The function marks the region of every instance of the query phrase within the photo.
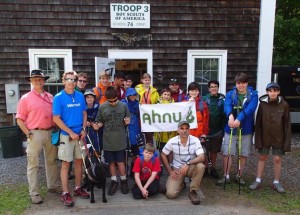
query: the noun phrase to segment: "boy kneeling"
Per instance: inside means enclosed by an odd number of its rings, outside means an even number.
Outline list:
[[[132,170],[134,173],[135,184],[132,190],[133,196],[136,199],[146,198],[146,199],[150,196],[157,194],[159,190],[159,177],[158,173],[161,171],[160,162],[158,158],[157,157],[153,157],[155,151],[154,147],[150,144],[146,144],[143,153],[143,155],[137,158],[134,164],[134,166]]]

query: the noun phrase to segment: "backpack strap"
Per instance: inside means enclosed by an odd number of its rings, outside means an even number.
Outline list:
[[[178,95],[178,100],[177,98],[178,102],[180,102],[182,101],[182,93]]]
[[[199,108],[202,115],[203,115],[204,108],[204,104],[202,103],[204,102],[202,98],[199,100]]]
[[[142,155],[140,155],[140,169],[141,171],[143,166],[144,160],[144,156]],[[154,155],[151,159],[152,165],[153,166],[155,162],[155,157]]]
[[[97,87],[96,87],[98,94],[96,97],[96,100],[98,100],[98,103],[100,101],[103,95],[102,90],[101,88]]]

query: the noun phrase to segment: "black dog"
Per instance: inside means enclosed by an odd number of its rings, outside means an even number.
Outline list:
[[[95,203],[94,194],[94,186],[95,186],[100,189],[102,189],[102,201],[103,203],[107,203],[106,194],[105,196],[106,182],[107,172],[109,172],[109,168],[108,164],[101,162],[97,161],[99,160],[93,156],[91,158],[92,164],[88,158],[86,158],[86,165],[87,171],[86,175],[87,187],[91,192],[90,199],[90,203]]]

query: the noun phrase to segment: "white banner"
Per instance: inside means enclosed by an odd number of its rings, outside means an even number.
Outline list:
[[[185,121],[189,122],[191,128],[197,128],[197,122],[195,102],[177,102],[179,103],[161,104],[140,104],[140,110],[141,126],[142,132],[153,132],[172,131],[176,131],[179,121]]]

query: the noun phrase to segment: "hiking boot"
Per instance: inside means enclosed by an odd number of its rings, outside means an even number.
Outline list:
[[[255,190],[259,188],[260,184],[260,182],[254,181],[249,187],[250,190]]]
[[[66,193],[62,195],[61,196],[61,200],[65,206],[73,206],[73,204],[74,204],[72,199],[70,193]]]
[[[39,194],[33,196],[31,196],[31,200],[33,204],[39,204],[43,203],[43,201]]]
[[[111,184],[108,192],[108,195],[114,195],[117,190],[118,186],[118,182],[114,180],[111,180]]]
[[[190,201],[191,199],[192,204],[197,205],[201,204],[200,203],[200,198],[196,191],[195,190],[191,190],[193,191],[190,191],[189,195]]]
[[[223,178],[217,181],[216,184],[216,185],[220,186],[224,185],[225,181],[225,177],[223,177]],[[230,183],[230,179],[228,178],[226,178],[226,183],[229,184]]]
[[[86,199],[90,198],[90,195],[81,187],[77,189],[74,189],[74,193],[73,194],[74,196],[78,196],[84,199]]]
[[[61,186],[57,186],[59,187],[53,188],[48,189],[48,192],[58,194],[62,194],[63,191]]]
[[[129,192],[128,181],[126,178],[125,180],[121,180],[121,193],[124,194],[128,194]]]
[[[284,193],[285,191],[283,187],[280,183],[273,183],[273,189],[278,192],[280,193]]]
[[[241,176],[239,180],[239,176],[237,175],[236,174],[235,181],[238,185],[240,182],[240,185],[245,185],[246,183],[242,177]]]
[[[219,179],[219,176],[215,168],[211,168],[210,174],[212,178]]]

